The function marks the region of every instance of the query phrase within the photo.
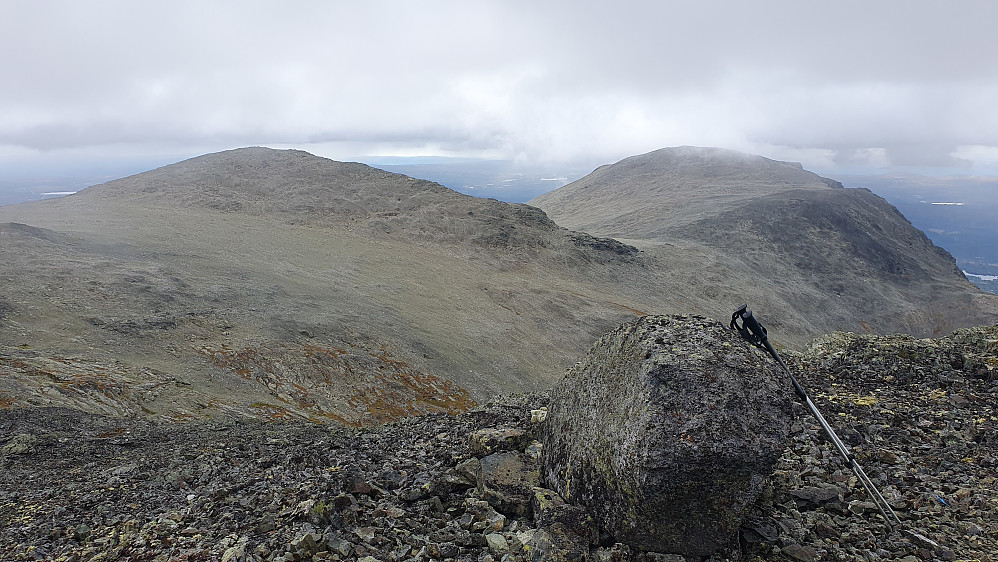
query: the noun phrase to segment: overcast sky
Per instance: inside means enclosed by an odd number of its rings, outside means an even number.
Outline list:
[[[670,145],[718,146],[804,163],[806,167],[826,173],[872,171],[888,166],[934,167],[938,173],[998,174],[998,2],[992,0],[806,1],[431,1],[91,1],[0,0],[0,164],[11,170],[39,162],[95,162],[126,158],[175,160],[207,152],[250,145],[299,148],[340,160],[380,155],[444,155],[516,159],[526,163],[605,163]]]

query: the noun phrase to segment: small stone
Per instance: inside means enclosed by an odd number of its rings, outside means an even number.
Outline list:
[[[472,482],[476,482],[481,468],[481,462],[477,457],[473,457],[463,462],[454,467],[454,471],[468,480]]]
[[[300,535],[292,542],[292,546],[296,549],[308,554],[313,554],[319,551],[317,537],[309,532],[307,532]]]
[[[800,562],[816,562],[818,559],[818,553],[813,547],[798,545],[800,544],[790,544],[782,548],[782,553]]]
[[[827,485],[825,486],[810,486],[798,489],[790,490],[790,494],[795,500],[799,510],[812,510],[832,502],[840,501],[840,491],[836,486]]]
[[[576,535],[559,523],[551,526],[536,530],[528,542],[524,543],[524,550],[530,560],[545,560],[561,562],[584,559],[589,553],[589,545],[588,541]]]
[[[256,534],[265,534],[270,532],[276,529],[276,524],[273,515],[267,514],[260,520],[255,529]]]
[[[82,542],[89,536],[91,532],[91,528],[86,524],[80,524],[75,528],[74,533],[74,537],[77,541]]]
[[[631,558],[630,548],[626,545],[621,543],[616,543],[611,547],[601,547],[595,551],[595,562],[628,562]]]
[[[440,557],[445,559],[457,557],[460,553],[460,549],[457,545],[452,542],[446,542],[438,544],[438,550]]]
[[[840,530],[835,526],[825,522],[818,522],[814,527],[814,532],[819,538],[826,539],[833,539],[841,535]]]
[[[471,478],[462,473],[452,469],[431,481],[427,489],[427,493],[432,495],[445,496],[451,493],[466,490],[475,487],[476,483],[476,479],[473,475]]]
[[[502,534],[496,533],[490,533],[485,536],[488,545],[491,550],[497,553],[504,553],[509,551],[509,544],[506,538]]]
[[[340,538],[332,537],[327,537],[326,541],[329,551],[337,554],[342,557],[346,557],[350,555],[353,549],[351,543]]]
[[[244,536],[239,539],[236,544],[226,549],[221,559],[221,562],[233,562],[241,560],[245,557],[245,549],[248,539],[249,538]]]
[[[536,461],[540,458],[541,453],[543,446],[540,442],[535,440],[526,447],[524,451],[525,454]]]
[[[941,547],[934,552],[934,555],[941,560],[948,562],[951,562],[957,559],[957,556],[954,551],[946,547]]]
[[[442,502],[439,496],[433,496],[426,500],[426,504],[434,511],[438,513],[444,513],[444,507]]]
[[[375,537],[377,533],[375,528],[371,527],[361,527],[354,530],[354,534],[362,541],[369,544],[371,540]]]
[[[849,503],[848,508],[850,512],[859,515],[868,512],[878,511],[878,507],[874,503],[865,501],[854,500]]]
[[[520,451],[533,440],[533,436],[521,429],[515,428],[487,428],[471,433],[468,437],[468,442],[473,454],[481,456],[504,451]]]
[[[474,515],[467,512],[457,519],[459,527],[466,530],[469,529],[474,521]]]
[[[372,485],[361,477],[354,476],[348,480],[345,491],[352,494],[359,495],[369,495],[374,489]]]
[[[479,531],[484,530],[499,531],[504,528],[506,521],[506,516],[497,512],[488,502],[478,500],[470,499],[465,502],[466,511],[472,514],[476,522],[472,524],[472,528]]]
[[[645,554],[645,562],[687,562],[687,560],[684,556],[676,554],[649,552]]]
[[[520,544],[525,545],[533,538],[533,536],[538,530],[533,528],[529,528],[523,531],[519,531],[515,533],[515,537]]]
[[[426,546],[426,553],[430,558],[437,559],[444,559],[456,557],[460,552],[460,548],[452,542],[443,542],[441,543],[431,543]]]

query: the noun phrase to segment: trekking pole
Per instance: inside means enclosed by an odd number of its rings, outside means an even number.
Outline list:
[[[769,341],[766,329],[757,321],[745,304],[732,313],[730,327],[737,330],[741,336],[755,346],[765,349],[780,365],[789,377],[797,395],[820,425],[833,444],[862,484],[893,532],[901,525],[901,521],[859,464],[847,447],[839,438],[809,397],[803,387],[791,372]]]

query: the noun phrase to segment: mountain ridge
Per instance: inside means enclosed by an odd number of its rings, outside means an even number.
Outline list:
[[[962,325],[961,315],[968,314],[985,324],[996,312],[995,300],[975,289],[956,267],[955,259],[912,226],[897,209],[865,189],[843,188],[839,183],[809,172],[796,165],[721,149],[681,147],[630,157],[528,202],[541,208],[559,224],[601,236],[612,237],[644,249],[649,256],[667,256],[684,248],[710,249],[730,277],[765,286],[764,302],[786,312],[826,318],[828,329],[857,329],[883,333],[895,331],[938,336]],[[726,284],[723,271],[713,272],[718,285]]]
[[[376,211],[359,203],[342,214],[256,208],[241,200],[229,207],[219,192],[181,202],[144,187],[141,174],[109,189],[138,189],[133,196],[104,189],[0,210],[0,469],[0,553],[20,558],[357,559],[490,559],[494,556],[641,561],[684,557],[639,551],[592,527],[593,514],[535,484],[550,395],[516,391],[549,389],[600,334],[635,317],[667,311],[704,311],[724,321],[732,308],[747,300],[765,322],[774,345],[795,347],[837,323],[870,331],[904,327],[903,306],[944,306],[930,328],[984,319],[992,301],[955,284],[946,260],[880,203],[859,191],[824,188],[786,189],[709,209],[682,224],[645,225],[657,238],[634,238],[636,245],[562,228],[536,208],[445,197],[458,204],[428,209],[382,201]],[[792,436],[762,494],[720,557],[767,560],[868,559],[984,559],[996,551],[996,420],[998,326],[964,329],[942,339],[831,333],[785,356],[801,382],[910,529],[926,535],[898,533],[883,522],[814,419],[794,419]],[[807,269],[844,285],[840,291],[812,284]],[[926,301],[953,288],[964,301]],[[704,342],[696,328],[666,336]],[[723,360],[731,354],[720,344],[702,351]],[[891,241],[910,242],[909,256]],[[266,181],[254,173],[233,181]],[[933,258],[917,270],[914,256]],[[484,227],[484,241],[467,237]]]
[[[11,234],[0,255],[11,268],[3,281],[7,305],[0,343],[0,366],[17,375],[0,382],[0,393],[21,405],[91,405],[94,411],[119,415],[149,411],[156,415],[205,416],[249,411],[250,415],[320,419],[328,414],[352,423],[373,423],[388,414],[411,415],[448,406],[446,396],[465,396],[454,405],[463,408],[505,389],[540,389],[553,381],[579,350],[603,330],[634,316],[639,302],[611,288],[622,271],[641,272],[647,265],[633,247],[558,227],[536,208],[473,198],[427,182],[358,165],[342,164],[298,152],[247,149],[198,158],[94,187],[69,197],[0,208],[0,221]],[[379,403],[360,399],[387,384],[400,390]],[[101,373],[99,380],[80,376],[87,369]]]
[[[0,324],[0,370],[0,403],[16,407],[69,406],[107,414],[180,418],[243,415],[265,418],[340,419],[355,425],[448,408],[463,409],[501,392],[542,390],[555,383],[599,335],[641,314],[692,313],[724,319],[744,301],[763,314],[780,343],[798,348],[814,337],[837,329],[883,333],[941,334],[963,326],[988,323],[995,304],[954,281],[951,266],[936,256],[927,267],[911,265],[932,246],[914,244],[911,256],[874,271],[862,256],[895,255],[895,246],[876,247],[873,225],[886,210],[874,205],[830,215],[812,194],[847,194],[794,165],[728,155],[716,167],[714,198],[663,226],[650,219],[642,228],[665,233],[658,238],[608,237],[618,233],[570,231],[538,207],[474,198],[426,181],[292,151],[253,148],[208,155],[91,188],[64,198],[0,207],[0,259],[5,263]],[[764,173],[749,170],[765,195],[725,192],[743,161],[762,163],[806,184],[800,197],[785,199],[794,184],[767,185]],[[697,206],[695,177],[685,184],[687,204]],[[753,221],[737,214],[752,203],[760,206]],[[461,397],[453,405],[441,400],[444,394]],[[780,205],[800,207],[788,216]]]
[[[145,205],[190,207],[279,219],[290,224],[327,225],[331,222],[344,223],[364,230],[372,236],[405,236],[434,243],[446,241],[505,249],[541,248],[558,244],[556,239],[563,238],[565,229],[557,225],[536,207],[468,196],[427,180],[417,179],[354,162],[338,162],[300,151],[250,147],[209,154],[89,188],[70,197],[133,201]],[[561,248],[595,249],[615,247],[609,256],[634,254],[611,242],[589,240],[584,234],[571,236],[572,244]],[[590,254],[585,259],[601,259]]]

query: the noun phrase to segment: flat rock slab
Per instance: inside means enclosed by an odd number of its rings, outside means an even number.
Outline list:
[[[786,446],[793,414],[792,394],[785,374],[771,358],[749,345],[734,332],[714,320],[696,316],[647,316],[605,335],[553,390],[548,417],[542,428],[542,475],[545,483],[569,502],[590,511],[601,528],[620,542],[649,551],[702,557],[734,544],[738,528]]]

